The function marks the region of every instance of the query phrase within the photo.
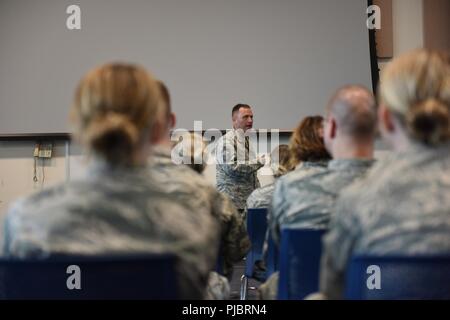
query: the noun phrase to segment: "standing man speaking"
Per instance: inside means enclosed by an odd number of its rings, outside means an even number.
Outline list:
[[[257,176],[257,170],[265,165],[265,156],[257,157],[255,151],[250,145],[250,141],[247,130],[251,130],[253,126],[253,113],[251,107],[246,104],[237,104],[232,110],[233,129],[228,132],[218,140],[215,151],[216,159],[216,173],[217,189],[230,197],[238,210],[242,213],[245,211],[246,200],[253,190],[259,187],[259,182]]]

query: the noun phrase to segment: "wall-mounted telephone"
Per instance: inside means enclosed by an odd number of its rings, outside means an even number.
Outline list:
[[[35,146],[33,156],[37,158],[51,158],[53,145],[52,143],[45,142],[47,143],[37,143]]]

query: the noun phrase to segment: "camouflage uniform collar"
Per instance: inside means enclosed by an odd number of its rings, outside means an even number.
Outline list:
[[[445,142],[436,146],[430,146],[423,144],[415,142],[411,142],[410,146],[405,150],[404,151],[396,152],[392,152],[393,155],[399,158],[403,158],[409,156],[417,154],[426,155],[443,154],[447,154],[448,156],[450,149],[450,142]]]
[[[157,145],[152,147],[152,155],[151,157],[170,158],[171,158],[171,149],[167,146],[159,145]]]
[[[233,129],[227,132],[226,135],[231,135],[236,138],[240,143],[244,143],[246,137],[250,138],[252,134],[256,133],[257,132],[253,129],[249,129],[249,130],[247,133],[245,132],[241,129],[234,129],[233,127]]]
[[[239,142],[243,143],[244,142],[244,138],[245,136],[242,131],[238,130],[237,130],[233,128],[233,129],[228,132],[227,134],[229,134],[233,136],[233,138],[236,138]]]
[[[358,159],[354,158],[356,159],[337,159],[331,160],[328,164],[328,169],[332,170],[339,171],[358,169],[364,169],[369,167],[376,161],[372,159]]]
[[[121,176],[134,175],[142,175],[142,173],[147,171],[147,164],[137,166],[117,165],[113,165],[102,159],[98,157],[93,157],[90,161],[86,171],[87,177],[95,177],[119,175]]]
[[[315,162],[309,161],[303,161],[305,162],[301,162],[296,166],[295,170],[301,169],[316,168],[326,168],[328,164],[328,161],[319,161]]]

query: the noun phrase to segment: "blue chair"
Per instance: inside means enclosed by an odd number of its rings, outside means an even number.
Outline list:
[[[377,299],[391,300],[396,299],[450,299],[450,255],[445,256],[386,256],[382,257],[370,256],[356,256],[351,259],[347,273],[345,298],[354,300]],[[380,282],[380,289],[375,288],[369,289],[368,283],[373,283],[370,278],[376,273],[368,268],[369,266],[375,266],[379,267]]]
[[[247,216],[247,230],[251,244],[251,248],[249,252],[246,257],[246,262],[245,271],[241,278],[240,297],[241,300],[245,300],[246,298],[248,287],[248,278],[251,278],[253,275],[254,265],[257,260],[263,260],[263,248],[267,226],[267,208],[259,208],[257,209],[248,209]],[[249,289],[255,289],[254,287]]]
[[[307,295],[318,291],[320,259],[321,258],[322,244],[321,239],[326,230],[312,229],[283,228],[281,234],[281,241],[279,261],[279,271],[278,300],[293,300],[305,298]]]
[[[175,271],[176,258],[172,255],[161,254],[161,255],[146,254],[133,256],[56,256],[41,260],[0,260],[0,299],[54,299],[61,300],[84,299],[179,299]],[[77,273],[70,266],[79,266],[80,289],[69,289],[70,285],[76,283],[72,281]]]

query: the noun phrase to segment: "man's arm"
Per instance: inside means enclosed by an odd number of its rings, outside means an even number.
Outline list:
[[[351,212],[351,208],[341,203],[337,203],[336,211],[331,220],[328,233],[324,236],[323,245],[323,252],[321,261],[320,280],[320,291],[329,299],[344,299],[346,275],[348,264],[354,249],[354,245],[358,228],[358,224]]]
[[[212,194],[213,198],[213,207],[214,215],[220,220],[221,228],[221,253],[225,262],[224,271],[228,272],[225,268],[239,261],[246,255],[249,250],[251,245],[243,219],[230,199],[225,195],[214,190]]]
[[[218,165],[228,174],[236,176],[240,176],[244,177],[250,174],[255,172],[259,169],[264,166],[265,161],[265,157],[256,158],[249,161],[238,161],[233,142],[228,140],[224,139],[217,144],[216,151],[216,160]]]
[[[284,185],[282,178],[280,178],[276,183],[271,204],[268,211],[268,224],[270,232],[271,232],[272,238],[277,245],[279,245],[281,236],[280,231],[280,223],[279,219],[281,215],[282,215],[284,211],[284,207],[286,203]]]

